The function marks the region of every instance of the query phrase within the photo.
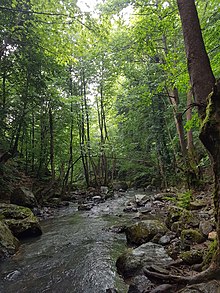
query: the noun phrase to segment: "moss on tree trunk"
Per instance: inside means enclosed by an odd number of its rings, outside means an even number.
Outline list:
[[[214,260],[220,267],[220,206],[220,80],[215,86],[213,91],[208,97],[208,104],[206,110],[206,115],[203,121],[200,134],[200,138],[202,142],[211,155],[213,167],[214,176],[215,184],[213,195],[214,199],[215,213],[216,224],[218,243],[218,248]]]

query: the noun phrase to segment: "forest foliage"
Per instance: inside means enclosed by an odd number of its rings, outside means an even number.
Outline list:
[[[0,7],[0,161],[6,164],[4,159],[7,153],[26,174],[39,178],[50,176],[52,180],[59,180],[64,189],[68,186],[95,186],[108,185],[117,180],[124,180],[136,187],[146,187],[150,185],[163,188],[181,183],[190,186],[201,184],[204,179],[204,171],[210,164],[207,154],[198,138],[200,123],[190,87],[185,55],[181,26],[176,1],[172,0],[167,1],[161,0],[141,1],[109,0],[99,4],[95,12],[83,12],[77,5],[77,1],[3,0]],[[218,79],[220,75],[220,29],[219,4],[212,0],[196,1],[204,39],[214,74]]]

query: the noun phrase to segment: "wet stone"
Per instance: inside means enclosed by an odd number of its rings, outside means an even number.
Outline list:
[[[150,292],[153,293],[166,293],[177,292],[172,290],[175,288],[173,285],[167,284],[163,284],[161,285],[160,285],[155,288]]]
[[[166,235],[165,235],[160,238],[158,243],[162,245],[166,245],[170,243],[171,241],[171,240],[170,236]]]
[[[127,240],[127,242],[133,244],[140,245],[147,242],[152,240],[155,236],[159,234],[160,235],[159,237],[166,233],[168,229],[166,227],[163,223],[157,220],[144,220],[131,225],[126,228],[125,232]]]
[[[144,267],[151,267],[152,265],[156,265],[162,267],[166,266],[170,262],[173,260],[169,257],[165,250],[163,246],[150,242],[148,243],[142,244],[142,245],[135,249],[129,249],[119,257],[116,263],[117,268],[119,273],[125,278],[127,278],[141,273],[142,272]]]
[[[145,290],[151,290],[153,286],[153,285],[149,279],[145,276],[143,275],[139,275],[133,278],[129,287],[128,293],[142,293],[147,291]]]

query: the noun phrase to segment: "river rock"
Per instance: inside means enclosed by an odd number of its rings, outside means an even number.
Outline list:
[[[146,203],[150,200],[149,195],[141,194],[136,194],[135,197],[135,201],[138,207],[139,206],[145,206]]]
[[[165,266],[170,262],[173,260],[168,256],[163,246],[150,242],[148,243],[142,244],[142,245],[135,249],[129,249],[118,258],[116,264],[118,272],[122,275],[125,279],[133,276],[143,274],[143,269],[144,267],[148,267],[152,265],[156,265],[164,267]]]
[[[171,292],[169,293],[173,292],[176,292],[175,287],[175,286],[168,284],[164,284],[160,285],[155,288],[151,291],[149,292],[154,293],[166,293]]]
[[[99,195],[95,195],[97,196],[93,196],[92,199],[94,202],[98,203],[102,201],[102,197]]]
[[[160,237],[166,233],[168,229],[166,227],[163,223],[157,220],[144,220],[131,225],[126,227],[125,232],[127,240],[127,242],[131,244],[140,245],[149,241],[153,239],[156,235],[160,234]]]
[[[208,237],[209,233],[213,230],[213,226],[211,222],[209,221],[202,221],[201,223],[200,221],[199,228],[200,232],[205,236]]]
[[[126,202],[125,207],[123,210],[125,212],[137,212],[137,206],[135,201],[133,200],[129,200],[131,201]]]
[[[209,240],[213,241],[217,239],[217,232],[215,231],[213,231],[209,233],[208,236],[208,240]]]
[[[168,235],[164,235],[161,237],[160,238],[158,243],[162,245],[166,245],[170,243],[171,241],[171,237]]]
[[[17,238],[15,237],[14,236],[11,231],[6,224],[2,221],[0,221],[0,258],[3,258],[13,254],[16,252],[19,246],[19,242]]]
[[[189,286],[185,287],[185,288],[179,291],[179,293],[213,293],[220,293],[220,281],[214,280],[211,281],[207,283],[202,283]]]
[[[176,232],[178,235],[182,229],[187,229],[191,227],[197,228],[198,227],[200,222],[199,217],[195,214],[192,213],[192,212],[180,207],[174,206],[173,206],[169,208],[167,216],[165,222],[168,228],[172,230],[170,231]]]
[[[12,281],[18,280],[21,275],[21,272],[17,270],[14,271],[9,273],[4,279],[6,279]]]
[[[192,250],[183,252],[180,254],[180,258],[184,261],[183,262],[189,265],[199,264],[202,263],[203,259],[204,251],[200,250],[196,250],[194,249]]]
[[[204,242],[205,240],[204,236],[201,234],[199,230],[189,229],[185,229],[187,230],[182,230],[181,235],[181,243],[184,245],[199,244]]]
[[[197,201],[190,202],[189,207],[190,210],[198,210],[204,208],[202,207],[206,207],[207,203],[206,201],[202,200],[195,200]]]
[[[147,214],[153,211],[154,208],[153,207],[151,202],[146,203],[143,207],[141,207],[139,208],[139,212],[141,212],[143,214]]]
[[[7,225],[12,232],[15,237],[20,238],[31,236],[38,236],[42,234],[42,232],[38,219],[37,219],[29,208],[16,205],[12,204],[0,204],[0,214],[4,219],[5,224]]]
[[[78,210],[82,210],[87,211],[91,210],[94,205],[94,203],[82,203],[78,205]]]
[[[14,189],[11,195],[11,197],[10,202],[17,205],[32,208],[37,207],[38,205],[37,201],[33,193],[28,189],[24,187],[20,187],[15,189]]]
[[[120,191],[127,191],[128,188],[128,184],[126,182],[122,181],[123,182],[117,182],[113,183],[113,190]]]
[[[147,291],[149,289],[151,293],[151,290],[153,286],[152,282],[144,275],[139,275],[131,279],[129,288],[128,293],[142,293]]]

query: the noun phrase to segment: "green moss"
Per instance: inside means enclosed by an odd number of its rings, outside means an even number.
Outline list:
[[[140,245],[149,241],[152,240],[155,235],[159,233],[162,235],[166,234],[167,229],[165,225],[159,221],[157,220],[145,220],[126,227],[125,232],[127,239],[128,243],[139,245]]]
[[[217,244],[217,240],[213,240],[215,241],[211,242],[205,254],[203,261],[203,268],[206,269],[212,260],[217,250],[218,245]]]
[[[185,263],[189,265],[198,264],[196,263],[201,263],[203,259],[203,252],[200,250],[189,250],[191,251],[182,252],[180,255],[180,257],[184,262]]]
[[[185,229],[187,230],[182,230],[181,235],[181,241],[184,245],[185,244],[202,243],[205,240],[203,235],[197,230],[191,229]]]
[[[168,214],[166,219],[165,222],[168,228],[171,229],[174,223],[178,222],[181,229],[188,226],[186,225],[188,224],[192,221],[193,217],[191,212],[181,207],[174,206],[170,208],[169,209]]]
[[[207,99],[206,114],[206,115],[203,121],[202,120],[201,130],[207,123],[211,124],[216,120],[212,121],[211,117],[213,112],[214,112],[214,104],[212,99],[213,93],[212,91],[208,96]]]

